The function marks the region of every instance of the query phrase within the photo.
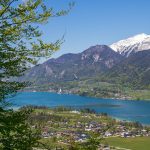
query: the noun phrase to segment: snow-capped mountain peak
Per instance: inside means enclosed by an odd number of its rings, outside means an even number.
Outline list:
[[[148,35],[144,33],[140,34],[139,34],[132,37],[128,38],[124,40],[119,41],[109,46],[114,50],[114,51],[119,52],[119,53],[128,57],[132,52],[136,52],[150,49],[150,35]]]

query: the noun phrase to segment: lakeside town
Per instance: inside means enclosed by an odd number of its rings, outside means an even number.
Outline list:
[[[41,141],[46,144],[47,144],[53,149],[68,149],[73,145],[81,145],[79,146],[85,145],[89,141],[92,139],[98,141],[97,149],[101,150],[105,150],[118,149],[105,142],[110,138],[121,138],[123,139],[130,138],[145,137],[150,138],[150,127],[148,126],[144,126],[137,122],[131,122],[115,120],[104,113],[100,114],[96,114],[93,110],[88,109],[78,110],[73,110],[70,108],[59,107],[54,109],[34,107],[34,111],[32,115],[31,116],[29,121],[33,129],[39,128],[40,126],[41,134]],[[121,149],[121,147],[118,148]]]

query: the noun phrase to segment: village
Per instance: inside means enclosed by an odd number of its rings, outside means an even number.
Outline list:
[[[74,110],[57,109],[55,110],[50,109],[42,111],[44,110],[37,109],[32,117],[33,121],[32,128],[36,128],[39,125],[41,128],[41,136],[44,142],[46,140],[52,141],[53,145],[55,143],[66,146],[70,145],[72,142],[75,143],[86,143],[89,139],[94,138],[102,140],[100,141],[105,141],[105,139],[112,137],[128,138],[145,137],[150,137],[150,127],[146,126],[142,126],[140,123],[136,122],[130,122],[117,120],[110,117],[105,114],[97,114],[88,112],[88,113],[84,111],[85,112]],[[106,145],[108,144],[105,144],[103,149],[109,149],[111,148]]]

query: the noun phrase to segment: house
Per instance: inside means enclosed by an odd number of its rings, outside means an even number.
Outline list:
[[[106,137],[113,136],[111,135],[113,134],[108,131],[106,131],[105,134]]]
[[[121,132],[121,137],[126,137],[124,138],[128,137],[131,137],[132,135],[132,133],[130,132],[123,132],[122,134]]]

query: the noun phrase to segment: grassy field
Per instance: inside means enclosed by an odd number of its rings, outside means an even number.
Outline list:
[[[148,90],[135,90],[137,91],[133,91],[129,92],[129,96],[130,95],[134,98],[132,99],[141,100],[150,100],[150,91]]]
[[[113,138],[108,138],[104,141],[107,141],[105,142],[112,146],[124,148],[134,150],[150,150],[150,137],[144,137],[128,138],[121,138],[115,137]]]

